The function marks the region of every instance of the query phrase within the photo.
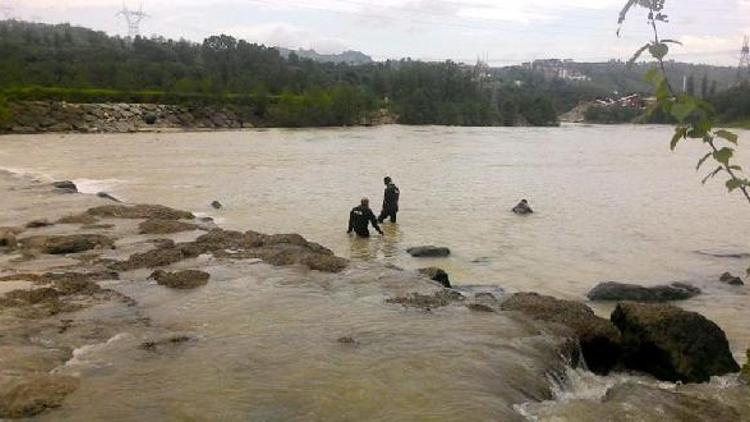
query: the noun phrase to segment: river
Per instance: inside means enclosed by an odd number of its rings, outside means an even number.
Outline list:
[[[702,186],[694,165],[705,149],[699,144],[687,144],[670,153],[671,128],[655,126],[590,126],[568,125],[558,128],[472,128],[388,126],[364,128],[90,135],[45,135],[0,137],[0,168],[48,179],[73,179],[83,192],[105,191],[127,202],[158,203],[209,215],[226,228],[300,234],[354,260],[393,264],[410,270],[433,264],[446,269],[455,285],[498,285],[510,292],[531,291],[580,300],[597,282],[612,280],[652,285],[685,280],[701,288],[705,293],[680,305],[715,320],[727,333],[738,362],[750,343],[750,304],[746,289],[719,284],[718,276],[725,271],[743,275],[750,261],[702,255],[697,251],[750,252],[748,206],[739,195],[729,195],[718,180]],[[303,401],[295,404],[309,410],[312,419],[337,413],[336,396],[376,395],[368,412],[337,415],[342,418],[373,414],[384,421],[395,414],[377,408],[386,402],[403,411],[402,403],[422,396],[393,398],[386,385],[406,366],[382,367],[379,389],[368,384],[344,388],[334,375],[320,377],[336,365],[327,361],[328,368],[315,367],[324,397],[313,406]],[[401,189],[401,208],[398,225],[384,224],[385,236],[364,241],[346,235],[348,212],[365,195],[377,206],[382,197],[382,178],[388,174]],[[196,304],[204,324],[220,324],[215,334],[228,339],[246,335],[273,336],[273,324],[261,326],[217,310],[211,300],[230,301],[231,310],[263,305],[263,297],[243,295],[241,283],[209,294]],[[453,251],[449,259],[415,260],[404,251],[407,247],[424,244],[447,246]],[[289,301],[318,309],[322,321],[329,311],[326,297],[296,297],[290,292]],[[240,388],[249,376],[269,377],[273,373],[253,366],[254,373],[227,374],[226,389]],[[311,389],[304,372],[277,381],[279,385]],[[520,218],[508,210],[525,197],[536,213]],[[252,408],[255,419],[284,417],[277,407]],[[265,356],[264,369],[296,358],[292,355]],[[198,377],[220,377],[208,365]],[[604,317],[612,310],[608,305],[592,305]],[[460,329],[460,321],[442,323],[444,329]],[[221,353],[221,341],[201,357]],[[431,337],[421,339],[436,348],[440,339]],[[202,382],[188,396],[201,397]],[[218,211],[209,206],[216,199],[225,206]],[[214,405],[197,399],[191,408]],[[471,361],[454,362],[469,371]],[[286,391],[288,401],[304,400]],[[456,417],[460,414],[440,412],[433,415]],[[427,327],[411,326],[409,335]],[[136,386],[122,383],[122,393]],[[741,139],[750,139],[750,132],[740,132]],[[384,349],[387,355],[407,352]],[[251,411],[240,405],[232,411]],[[294,345],[314,349],[320,345]],[[444,410],[458,405],[449,401]],[[738,162],[750,164],[743,155]]]

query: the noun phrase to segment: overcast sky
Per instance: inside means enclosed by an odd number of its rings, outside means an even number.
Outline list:
[[[157,34],[172,38],[186,38],[197,42],[211,34],[224,33],[258,43],[295,48],[311,48],[328,53],[351,49],[363,51],[377,59],[409,57],[427,60],[452,60],[472,62],[479,56],[487,56],[492,65],[503,65],[543,58],[571,58],[581,61],[598,61],[613,58],[627,59],[632,50],[643,44],[649,35],[643,10],[635,10],[625,26],[622,38],[616,38],[618,12],[626,0],[254,0],[143,0],[143,8],[150,16],[140,25],[143,35]],[[729,65],[737,65],[743,35],[750,32],[750,0],[668,0],[666,4],[671,20],[664,30],[665,36],[683,41],[686,45],[673,53],[676,60]],[[122,6],[122,0],[0,0],[0,4],[10,5],[14,18],[54,23],[67,22],[123,35],[128,32],[124,20],[114,15]],[[125,0],[130,9],[138,9],[139,0]]]

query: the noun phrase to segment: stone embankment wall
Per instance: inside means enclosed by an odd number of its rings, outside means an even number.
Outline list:
[[[21,134],[63,132],[96,133],[118,133],[148,131],[164,129],[236,129],[253,127],[251,109],[233,106],[183,106],[175,105],[106,103],[102,104],[77,104],[62,102],[45,102],[20,102],[10,104],[11,114],[8,120],[0,124],[0,133],[16,133]]]

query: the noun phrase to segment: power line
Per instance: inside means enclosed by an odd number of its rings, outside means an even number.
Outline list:
[[[136,11],[129,9],[123,0],[122,9],[115,15],[124,17],[128,26],[128,37],[132,39],[140,35],[140,23],[146,18],[150,16],[143,11],[143,7],[142,2],[139,6],[139,9]]]

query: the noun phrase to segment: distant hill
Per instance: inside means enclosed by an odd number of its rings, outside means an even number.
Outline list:
[[[373,61],[371,57],[359,51],[348,50],[337,54],[321,54],[312,49],[307,50],[303,49],[293,50],[281,47],[274,47],[280,52],[283,57],[288,58],[291,53],[295,53],[299,58],[311,59],[317,62],[324,63],[344,63],[354,65],[359,65],[372,63]]]
[[[548,79],[566,79],[577,84],[597,89],[610,95],[625,95],[631,93],[647,93],[652,92],[652,88],[644,79],[644,75],[654,64],[645,62],[630,66],[620,61],[613,61],[597,63],[585,63],[566,60],[540,60],[519,66],[512,66],[494,69],[495,76],[506,79],[527,80],[531,74]],[[668,76],[678,90],[682,91],[684,79],[692,76],[696,95],[701,93],[705,77],[708,93],[724,91],[737,84],[737,69],[733,67],[718,66],[684,63],[669,61],[666,65]],[[570,75],[575,75],[576,80]]]

